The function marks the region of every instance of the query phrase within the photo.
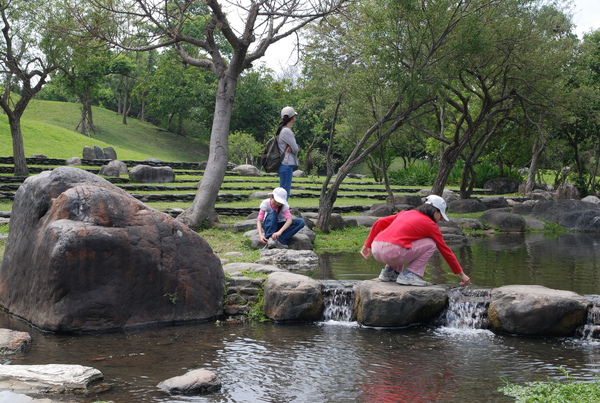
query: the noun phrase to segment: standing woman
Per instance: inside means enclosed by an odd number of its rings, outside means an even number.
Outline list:
[[[291,186],[293,174],[294,171],[299,164],[297,156],[299,151],[299,148],[296,142],[294,134],[291,128],[296,119],[297,113],[292,107],[287,106],[282,109],[281,114],[282,119],[277,130],[279,150],[284,156],[281,166],[278,170],[278,174],[280,179],[280,187],[286,190],[288,199],[291,192]]]

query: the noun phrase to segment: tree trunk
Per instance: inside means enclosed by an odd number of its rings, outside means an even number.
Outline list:
[[[24,149],[23,138],[21,130],[20,121],[20,115],[10,114],[8,116],[12,140],[13,148],[14,170],[14,176],[28,176],[29,172],[26,160]]]
[[[81,134],[89,136],[87,128],[87,112],[85,104],[82,102],[80,120],[77,126],[76,127],[76,131],[77,131]]]
[[[145,95],[142,95],[141,104],[140,110],[138,118],[141,122],[146,122],[145,115],[145,108],[146,106]]]
[[[437,195],[442,196],[444,189],[449,177],[453,167],[457,160],[460,154],[460,150],[458,146],[453,145],[446,148],[442,154],[440,159],[439,166],[439,171],[434,180],[433,185],[431,190],[433,194]]]
[[[324,192],[322,190],[319,200],[318,217],[315,225],[325,233],[329,233],[329,224],[334,204],[337,198],[337,194],[340,185],[347,174],[340,169],[331,187]]]
[[[469,198],[472,192],[476,178],[476,173],[473,166],[474,165],[471,160],[467,159],[465,163],[464,169],[462,175],[462,179],[460,189],[460,198],[465,199]]]
[[[80,95],[79,99],[82,106],[81,118],[79,123],[76,128],[80,134],[83,134],[91,137],[90,133],[97,130],[96,129],[93,122],[92,107],[92,102],[91,95],[88,94],[84,95]]]
[[[545,148],[545,141],[540,140],[538,136],[534,142],[532,152],[532,158],[526,182],[525,189],[525,195],[533,191],[535,186],[535,179],[537,171],[538,162]]]
[[[384,147],[383,143],[379,146],[380,152],[380,156],[382,163],[382,170],[381,168],[384,183],[385,185],[386,191],[388,194],[388,202],[394,206],[394,197],[387,173],[388,166],[385,155]]]
[[[215,205],[226,171],[228,160],[228,137],[238,74],[234,74],[229,70],[219,77],[214,119],[211,131],[211,135],[208,162],[197,193],[192,204],[178,219],[194,230],[211,226],[218,221]]]
[[[339,108],[341,104],[341,95],[338,100],[331,130],[330,131],[330,139],[327,154],[328,161],[327,168],[327,177],[322,186],[319,203],[319,216],[317,220],[316,227],[325,232],[329,232],[329,222],[334,203],[337,198],[337,193],[343,181],[353,168],[363,161],[370,153],[406,122],[407,119],[424,105],[431,101],[430,99],[423,100],[416,104],[412,104],[401,112],[397,111],[399,103],[393,104],[385,115],[368,129],[344,163],[339,169],[332,185],[328,188],[329,183],[333,175],[332,148],[335,125]],[[376,131],[378,132],[382,124],[392,121],[385,131],[374,140],[373,143],[365,148],[367,142]]]
[[[124,85],[124,92],[123,109],[122,120],[122,124],[127,125],[127,115],[129,111],[128,107],[129,99],[129,93],[128,89],[126,85]]]

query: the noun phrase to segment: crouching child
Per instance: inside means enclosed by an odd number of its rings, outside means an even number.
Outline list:
[[[285,189],[279,187],[274,189],[272,193],[269,194],[269,198],[262,201],[260,205],[260,210],[257,219],[257,229],[261,243],[266,244],[267,248],[287,249],[289,240],[306,225],[302,218],[293,218],[287,200],[287,193]]]

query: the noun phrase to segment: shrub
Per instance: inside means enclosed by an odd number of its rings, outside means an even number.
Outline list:
[[[515,385],[504,379],[506,386],[497,389],[507,395],[515,398],[515,402],[554,402],[552,403],[566,402],[590,403],[600,401],[600,384],[596,381],[592,383],[587,383],[575,382],[565,369],[561,367],[560,369],[566,376],[568,382],[564,383],[551,381],[545,382],[529,382],[524,386]]]
[[[393,185],[402,186],[431,186],[437,174],[439,168],[438,164],[432,165],[418,161],[421,163],[412,164],[402,169],[389,172],[390,181]],[[479,188],[483,188],[484,183],[489,180],[500,177],[508,177],[521,180],[521,176],[516,171],[512,171],[506,168],[502,169],[488,162],[482,162],[474,166],[476,177],[474,187]],[[452,169],[447,181],[447,185],[458,186],[461,184],[464,167],[464,162],[461,160],[456,162]]]
[[[412,164],[407,166],[403,169],[389,172],[389,179],[391,184],[399,186],[430,186],[437,175],[437,169],[425,163],[418,164]]]

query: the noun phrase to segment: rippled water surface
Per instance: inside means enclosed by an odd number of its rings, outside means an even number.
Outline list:
[[[470,276],[474,287],[495,287],[514,284],[541,285],[551,288],[573,291],[583,295],[600,293],[600,234],[576,234],[571,233],[562,235],[526,234],[511,234],[475,240],[466,245],[451,246],[466,273]],[[319,268],[308,274],[315,278],[326,279],[345,279],[362,280],[371,279],[378,276],[383,265],[372,258],[366,261],[357,253],[328,254],[320,257]],[[427,280],[437,284],[457,285],[458,276],[452,274],[449,268],[438,252],[430,260],[425,276]]]
[[[528,338],[496,335],[484,330],[462,330],[450,328],[418,327],[391,329],[360,328],[354,323],[329,322],[310,325],[270,324],[253,325],[209,323],[126,332],[80,336],[60,336],[39,332],[21,322],[0,314],[0,326],[31,332],[33,341],[23,354],[4,359],[3,364],[38,364],[61,363],[91,366],[101,371],[110,389],[103,394],[87,397],[64,397],[61,401],[84,402],[111,400],[118,402],[513,402],[496,389],[504,385],[502,377],[519,384],[563,377],[559,367],[563,366],[576,380],[591,381],[600,374],[600,342],[571,339]],[[549,238],[537,235],[495,238],[453,249],[477,286],[490,287],[508,284],[538,284],[585,294],[600,294],[598,266],[597,239],[591,235],[566,236]],[[219,376],[223,385],[222,392],[209,396],[167,396],[155,387],[159,382],[196,368],[207,368]],[[319,269],[310,275],[319,278],[348,279],[368,279],[378,275],[381,265],[372,261],[366,262],[357,254],[325,255]],[[440,283],[453,284],[457,279],[437,256],[428,268],[428,279]]]

